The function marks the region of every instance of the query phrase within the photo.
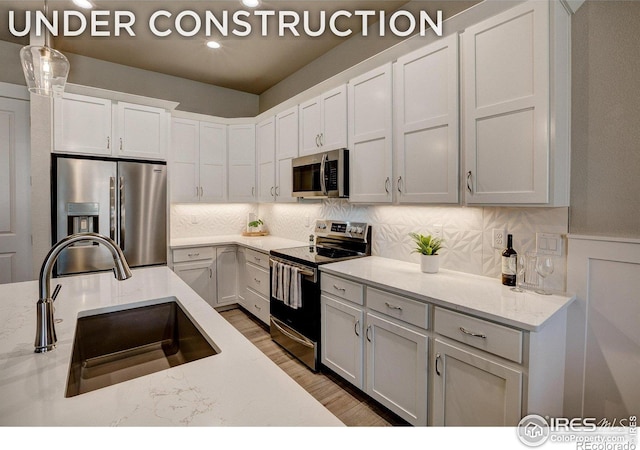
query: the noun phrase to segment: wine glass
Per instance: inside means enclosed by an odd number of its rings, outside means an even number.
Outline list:
[[[544,289],[544,284],[545,278],[552,274],[554,269],[553,261],[551,257],[547,256],[538,256],[536,260],[535,270],[542,279],[542,287],[536,290],[537,293],[544,295],[549,295],[552,294]]]
[[[524,292],[522,286],[525,281],[526,259],[525,254],[520,254],[516,255],[511,255],[510,265],[516,265],[512,268],[516,274],[516,287],[513,287],[509,290],[516,292]]]

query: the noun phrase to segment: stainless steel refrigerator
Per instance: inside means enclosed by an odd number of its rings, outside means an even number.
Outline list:
[[[53,155],[52,173],[55,179],[52,198],[53,234],[55,242],[71,234],[82,232],[95,232],[112,238],[121,247],[130,267],[167,264],[167,212],[166,163],[109,160],[89,157],[72,157],[64,155]],[[108,270],[113,266],[112,256],[106,248],[89,242],[76,244],[64,250],[58,257],[55,275],[63,275]]]

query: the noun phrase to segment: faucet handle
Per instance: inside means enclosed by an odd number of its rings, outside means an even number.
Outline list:
[[[56,287],[55,287],[51,297],[53,302],[54,301],[55,301],[60,291],[62,286],[59,284],[57,284]]]

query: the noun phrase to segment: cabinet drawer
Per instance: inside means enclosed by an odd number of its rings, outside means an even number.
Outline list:
[[[269,276],[269,271],[264,269],[263,268],[247,262],[246,265],[246,282],[248,287],[256,291],[262,295],[266,297],[270,297],[269,287],[270,289]]]
[[[429,314],[429,305],[415,300],[393,294],[373,288],[367,286],[367,293],[366,297],[367,305],[371,309],[411,324],[428,330]]]
[[[522,331],[517,330],[490,322],[448,310],[436,307],[434,318],[434,330],[440,334],[474,347],[519,363],[522,363],[522,354],[523,340]]]
[[[246,261],[251,263],[262,267],[268,270],[269,268],[269,258],[268,254],[263,253],[247,248],[246,251]]]
[[[254,315],[259,319],[266,324],[269,324],[270,306],[269,300],[258,293],[249,288],[250,289],[246,289],[245,296],[246,294],[245,303],[246,307],[249,312]]]
[[[360,305],[364,305],[363,296],[363,285],[324,273],[321,273],[321,290],[325,292],[345,299]]]
[[[215,251],[214,247],[194,247],[192,248],[185,248],[177,249],[173,250],[173,259],[174,263],[181,262],[211,259],[215,259]]]

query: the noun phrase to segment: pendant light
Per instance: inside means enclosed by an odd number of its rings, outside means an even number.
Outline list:
[[[28,90],[33,93],[51,97],[58,97],[62,96],[69,71],[70,64],[67,58],[60,52],[52,48],[51,49],[49,32],[45,28],[45,41],[44,46],[35,45],[31,45],[23,47],[20,52],[20,58],[27,85]],[[47,0],[44,0],[44,15],[48,18],[48,9]]]

